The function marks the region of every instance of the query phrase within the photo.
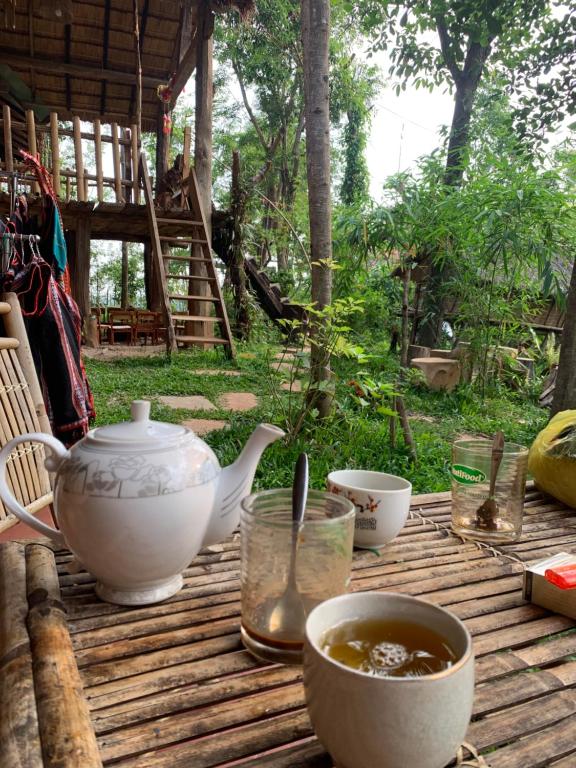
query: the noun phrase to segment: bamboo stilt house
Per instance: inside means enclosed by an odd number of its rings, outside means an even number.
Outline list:
[[[20,148],[36,154],[52,174],[68,239],[73,294],[85,316],[89,311],[90,238],[148,242],[153,240],[139,169],[141,131],[157,135],[152,179],[162,180],[169,170],[169,114],[195,69],[195,123],[186,130],[183,167],[184,192],[171,207],[169,218],[156,203],[157,221],[175,221],[159,239],[182,236],[195,216],[187,201],[186,176],[194,165],[202,210],[211,212],[212,97],[212,36],[215,13],[234,9],[244,15],[250,13],[251,1],[213,3],[202,0],[0,0],[0,215],[8,213],[10,202],[8,191],[15,177],[33,195],[39,189],[21,163]],[[155,279],[148,255],[147,278],[149,302],[156,309],[162,304],[160,280]],[[199,283],[186,293],[203,297],[201,258],[190,259],[190,275],[198,274]],[[192,316],[206,315],[206,304],[189,300],[187,310]],[[206,335],[206,323],[196,324],[192,336]],[[102,161],[104,151],[111,152],[113,163]],[[204,223],[209,244],[210,219]],[[95,156],[95,170],[86,160]],[[63,157],[63,146],[68,146],[68,155]]]

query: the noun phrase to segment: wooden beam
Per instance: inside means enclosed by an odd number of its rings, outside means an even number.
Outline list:
[[[71,24],[66,24],[64,29],[65,31],[65,63],[68,67],[70,64],[71,42]],[[71,83],[69,74],[66,74],[65,81],[65,89],[66,107],[68,111],[71,111],[72,94],[71,93]],[[33,64],[29,64],[30,69],[33,69]],[[12,55],[12,61],[16,64],[15,60]]]
[[[103,46],[102,69],[106,69],[108,65],[109,34],[110,26],[111,0],[105,0],[104,18],[103,37]],[[101,80],[101,107],[100,111],[103,116],[106,112],[107,80]]]
[[[172,94],[169,105],[170,110],[174,107],[180,94],[190,78],[196,66],[197,56],[197,47],[198,33],[191,41],[189,46],[179,64],[173,81],[172,90]]]
[[[4,48],[2,52],[3,57],[10,61],[10,65],[17,68],[20,66],[30,68],[39,71],[70,75],[84,79],[103,80],[114,83],[131,85],[135,83],[135,74],[109,68],[99,68],[89,63],[81,64],[40,57],[31,57],[12,50],[8,50]],[[161,78],[146,76],[142,76],[142,86],[155,88],[162,82]]]

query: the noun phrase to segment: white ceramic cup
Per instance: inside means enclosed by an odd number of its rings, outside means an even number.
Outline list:
[[[343,495],[355,504],[356,510],[354,545],[363,548],[382,547],[397,536],[405,524],[408,516],[412,486],[410,482],[398,476],[374,471],[360,470],[339,470],[329,473],[327,480],[327,490],[338,495]]]
[[[474,687],[474,660],[471,637],[462,622],[447,611],[413,597],[392,593],[365,592],[342,595],[326,601],[313,609],[307,619],[304,652],[304,682],[308,711],[316,734],[338,768],[444,768],[451,760],[465,737],[472,711]],[[369,618],[405,620],[431,628],[446,639],[458,658],[453,666],[441,672],[420,677],[377,677],[348,667],[329,657],[321,648],[325,632],[349,620]]]

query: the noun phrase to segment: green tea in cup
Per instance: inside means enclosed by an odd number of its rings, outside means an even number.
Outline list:
[[[405,620],[368,618],[345,622],[327,631],[322,639],[321,647],[332,659],[353,669],[376,676],[415,677],[438,673],[451,667],[458,658],[445,638],[431,628]]]

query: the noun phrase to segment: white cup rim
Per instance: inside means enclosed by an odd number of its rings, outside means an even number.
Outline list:
[[[330,472],[327,477],[328,482],[353,490],[360,491],[367,493],[384,493],[389,494],[404,493],[412,490],[412,484],[404,478],[393,474],[376,471],[357,469],[344,469]],[[396,488],[381,488],[373,487],[369,488],[338,479],[346,473],[356,473],[370,476],[375,478],[383,478],[392,479],[401,483],[404,487]]]
[[[318,654],[329,663],[333,665],[346,674],[372,681],[384,681],[388,684],[421,685],[451,676],[468,663],[473,653],[472,639],[469,630],[459,618],[447,610],[424,600],[412,596],[399,593],[369,591],[365,592],[349,593],[340,595],[325,601],[316,606],[308,615],[305,627],[305,639]],[[428,609],[432,608],[446,616],[456,624],[463,632],[466,642],[465,652],[450,668],[434,673],[417,677],[375,676],[348,666],[336,660],[327,654],[310,634],[310,626],[315,617],[326,605],[353,600],[356,596],[361,597],[367,595],[380,598],[393,597],[409,603],[422,605]],[[342,619],[341,623],[345,623],[346,619]],[[352,616],[347,620],[353,620]]]

